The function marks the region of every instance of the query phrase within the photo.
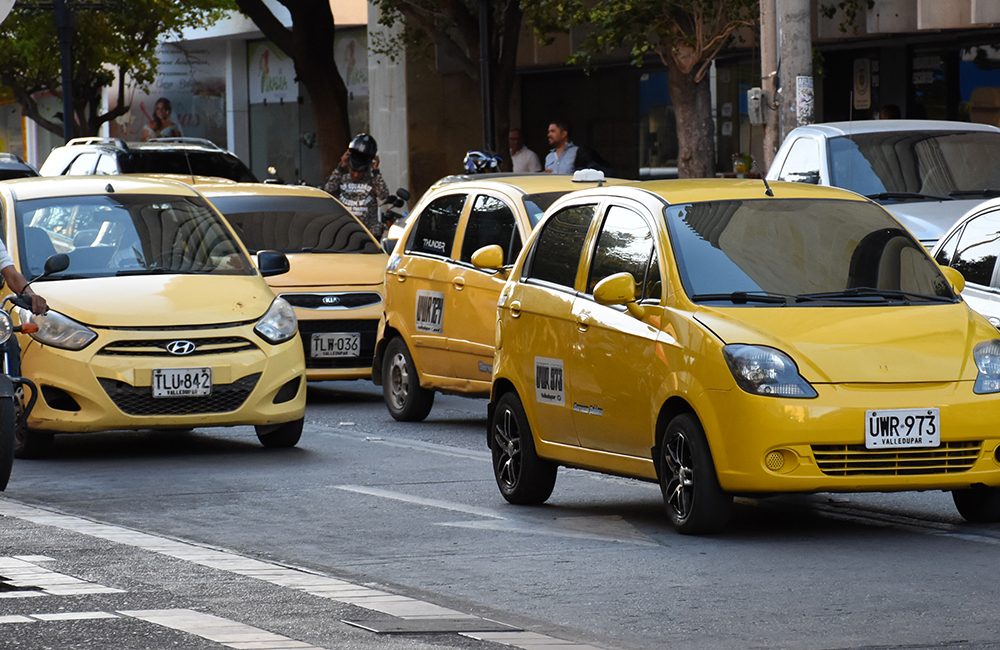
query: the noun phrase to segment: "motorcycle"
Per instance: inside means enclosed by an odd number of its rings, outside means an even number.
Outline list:
[[[0,356],[2,360],[2,372],[0,376],[0,492],[5,490],[11,474],[18,430],[26,426],[27,419],[37,399],[38,389],[32,381],[20,376],[20,353],[15,334],[36,332],[39,326],[33,322],[14,326],[10,314],[15,307],[31,310],[31,299],[23,293],[11,294],[5,297],[0,305]],[[46,260],[43,273],[26,285],[25,289],[36,280],[65,270],[69,265],[69,257],[65,254],[56,254]],[[27,403],[22,399],[26,388],[29,393]]]

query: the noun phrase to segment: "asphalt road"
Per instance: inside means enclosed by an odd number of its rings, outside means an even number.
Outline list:
[[[134,594],[133,573],[147,595],[166,589],[172,609],[194,609],[249,624],[258,597],[270,608],[257,627],[324,648],[359,643],[499,647],[471,635],[375,636],[339,623],[345,618],[386,618],[384,611],[360,608],[344,599],[325,600],[268,583],[264,593],[248,598],[245,574],[188,578],[188,572],[129,569],[133,562],[92,564],[102,553],[131,553],[155,563],[189,562],[187,551],[164,558],[156,545],[131,546],[127,533],[106,534],[88,557],[88,521],[227,553],[390,594],[543,635],[543,643],[501,641],[524,648],[573,643],[603,648],[664,648],[722,650],[753,648],[1000,648],[1000,525],[975,526],[962,523],[946,493],[825,495],[737,501],[732,525],[722,536],[686,537],[672,532],[656,485],[562,468],[550,502],[538,507],[508,506],[495,487],[485,442],[485,401],[439,396],[430,417],[423,423],[401,424],[388,417],[378,388],[361,382],[328,382],[310,387],[306,429],[298,449],[263,450],[250,428],[210,429],[184,433],[112,433],[58,438],[53,459],[15,462],[12,480],[0,502],[0,578],[5,557],[41,554],[71,575],[86,574]],[[85,623],[147,629],[150,622],[119,611],[146,611],[157,604],[99,606],[123,620]],[[0,646],[5,636],[4,615],[30,615],[45,598],[5,600],[0,579]],[[183,634],[176,647],[220,647]],[[75,551],[59,553],[62,536]],[[45,512],[63,514],[67,519],[46,520]],[[198,571],[219,571],[219,566],[197,566]]]

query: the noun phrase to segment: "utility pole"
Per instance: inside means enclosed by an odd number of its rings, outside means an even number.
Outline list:
[[[775,0],[760,0],[761,86],[763,93],[763,143],[764,161],[763,170],[766,174],[769,170],[780,142],[779,133],[779,121],[780,105],[777,93],[778,65],[777,34]]]
[[[53,5],[55,26],[56,26],[61,55],[64,133],[64,139],[67,143],[73,136],[73,127],[74,115],[72,99],[72,67],[71,44],[72,31],[71,14],[64,0],[54,0]]]
[[[492,94],[492,74],[490,53],[491,49],[491,5],[490,0],[479,0],[480,67],[482,111],[483,123],[483,138],[484,150],[492,154],[495,150],[494,145],[494,120]]]
[[[776,0],[777,18],[777,34],[778,42],[781,96],[780,111],[780,137],[782,141],[796,126],[814,123],[814,100],[812,68],[811,19],[809,0]]]

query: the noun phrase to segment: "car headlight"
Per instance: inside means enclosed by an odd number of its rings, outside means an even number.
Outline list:
[[[82,324],[58,312],[51,310],[42,315],[37,315],[26,309],[18,308],[18,314],[21,324],[33,323],[39,327],[37,331],[30,333],[31,338],[44,344],[58,348],[76,351],[84,348],[97,338],[97,333]]]
[[[980,342],[974,349],[974,361],[979,371],[974,386],[974,394],[987,394],[1000,392],[1000,340],[995,340]]]
[[[724,346],[723,351],[724,357],[739,387],[749,393],[757,395],[796,398],[813,398],[819,396],[814,388],[801,377],[793,360],[784,353],[770,347],[737,344]]]
[[[276,344],[286,341],[294,336],[297,330],[297,319],[293,309],[288,302],[281,298],[275,298],[267,311],[256,324],[254,330],[257,334],[272,344]]]

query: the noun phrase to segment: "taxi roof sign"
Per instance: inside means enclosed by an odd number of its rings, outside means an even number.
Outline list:
[[[592,169],[581,169],[574,172],[572,179],[573,182],[601,182],[605,181],[605,175],[603,171]]]

